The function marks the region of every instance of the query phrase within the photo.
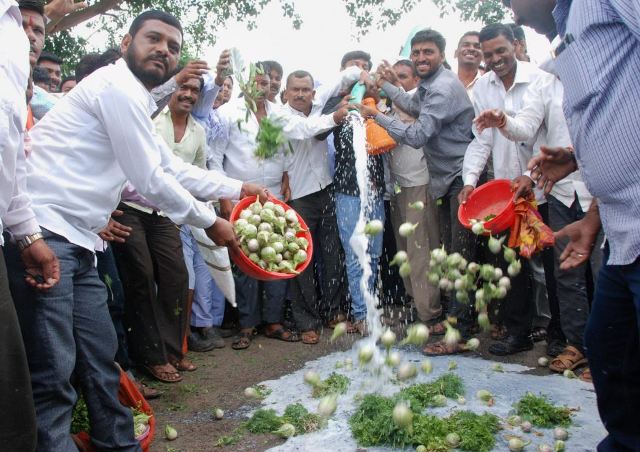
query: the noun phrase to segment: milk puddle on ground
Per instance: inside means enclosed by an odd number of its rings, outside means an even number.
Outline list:
[[[574,413],[572,426],[568,428],[570,436],[566,443],[566,451],[595,451],[597,445],[607,434],[598,417],[595,394],[592,385],[573,379],[568,379],[559,375],[539,376],[525,374],[530,368],[519,365],[501,363],[504,373],[492,370],[493,362],[477,357],[432,357],[433,371],[429,376],[419,373],[417,378],[400,384],[395,384],[384,378],[378,378],[358,367],[358,344],[351,351],[334,353],[310,362],[302,370],[275,380],[262,382],[273,391],[262,403],[261,408],[274,409],[281,415],[288,404],[301,403],[311,412],[316,412],[319,400],[311,397],[311,387],[304,383],[303,378],[305,371],[314,370],[324,379],[334,372],[348,377],[351,381],[348,392],[338,397],[336,413],[330,418],[326,427],[316,432],[290,438],[282,445],[269,450],[277,452],[306,451],[355,451],[358,446],[350,431],[348,420],[360,404],[353,398],[358,394],[379,393],[383,395],[392,395],[404,387],[419,383],[431,382],[448,371],[449,361],[457,362],[457,369],[451,371],[464,379],[466,404],[460,405],[449,399],[447,407],[426,409],[429,414],[445,417],[457,410],[468,410],[481,414],[487,411],[505,420],[512,413],[513,405],[527,392],[547,395],[554,405],[580,409]],[[505,435],[514,434],[532,442],[524,451],[535,451],[539,444],[554,444],[552,429],[533,428],[533,432],[543,432],[544,436],[522,433],[518,427],[497,432],[495,451],[508,451]],[[495,405],[489,408],[477,399],[475,395],[479,389],[486,389],[494,395]],[[402,350],[403,361],[410,361],[418,366],[425,358],[420,352]],[[353,360],[353,369],[336,368],[336,362],[343,362],[348,358]],[[386,451],[395,450],[390,448],[368,447],[367,451]]]

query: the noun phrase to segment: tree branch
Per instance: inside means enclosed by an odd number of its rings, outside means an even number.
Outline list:
[[[54,33],[72,28],[77,25],[113,9],[118,9],[119,5],[126,0],[101,0],[96,3],[88,7],[67,15],[59,21],[55,23],[50,23],[47,29],[47,33]]]

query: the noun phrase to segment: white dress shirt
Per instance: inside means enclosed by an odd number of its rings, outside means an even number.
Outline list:
[[[286,156],[285,169],[288,173],[291,192],[291,199],[297,199],[319,191],[332,183],[333,179],[329,171],[328,154],[328,143],[326,139],[320,141],[314,137],[303,140],[290,140],[294,153]],[[358,80],[361,73],[361,68],[353,66],[340,72],[337,80],[331,80],[317,88],[309,117],[321,117],[323,108],[329,99],[338,95]],[[287,103],[284,108],[292,114],[302,117],[306,117],[303,113],[293,108]]]
[[[65,97],[32,129],[33,149],[28,165],[27,183],[39,224],[43,227],[67,238],[70,242],[93,251],[97,233],[106,225],[111,214],[118,204],[122,189],[128,179],[139,192],[178,224],[189,224],[202,228],[210,227],[215,221],[215,214],[202,202],[196,200],[193,196],[207,200],[221,197],[238,199],[242,182],[229,179],[216,172],[209,172],[185,163],[173,154],[161,138],[157,136],[151,117],[157,106],[148,91],[129,69],[124,60],[120,59],[115,64],[99,69],[88,77]]]
[[[463,179],[465,185],[476,186],[480,176],[486,166],[489,156],[493,155],[493,163],[495,179],[513,179],[524,174],[527,170],[528,161],[532,158],[534,143],[538,137],[534,137],[524,142],[514,142],[506,138],[495,128],[486,129],[480,135],[474,125],[473,131],[476,137],[469,145],[465,154],[463,166]],[[477,81],[473,90],[474,104],[476,115],[488,109],[498,109],[504,111],[507,115],[514,116],[522,109],[524,96],[530,84],[536,81],[544,72],[533,64],[525,62],[517,61],[517,68],[513,85],[506,91],[501,79],[492,71],[488,72]],[[541,193],[537,192],[538,201],[544,202],[544,198]]]
[[[507,116],[506,126],[500,130],[503,135],[513,141],[527,141],[533,137],[537,137],[534,147],[534,155],[538,155],[541,146],[560,147],[566,147],[571,145],[570,135],[562,108],[564,93],[564,89],[562,84],[555,74],[545,73],[530,85],[523,99],[523,107],[515,117]],[[592,198],[581,178],[580,172],[576,171],[564,179],[556,183],[550,194],[568,207],[574,204],[576,193],[582,209],[585,213],[590,205]]]
[[[210,167],[224,172],[227,176],[247,182],[262,184],[275,196],[280,196],[282,175],[286,171],[284,149],[272,158],[260,159],[255,156],[257,145],[256,139],[259,129],[259,124],[254,113],[250,112],[247,119],[248,108],[243,98],[237,98],[223,105],[217,110],[223,130],[211,143],[211,157],[208,162]],[[336,126],[332,115],[313,116],[308,118],[292,113],[290,109],[265,101],[266,105],[267,116],[273,121],[282,125],[285,137],[290,140],[305,140],[313,137],[317,134],[331,129]]]
[[[31,202],[25,188],[25,167],[24,134],[27,112],[25,95],[30,71],[29,58],[29,44],[22,27],[22,17],[16,2],[12,0],[0,0],[0,41],[4,44],[0,45],[0,246],[3,242],[1,235],[3,225],[9,229],[15,237],[19,238],[40,231],[31,207]]]

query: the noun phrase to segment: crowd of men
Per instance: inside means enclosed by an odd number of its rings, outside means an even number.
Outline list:
[[[258,332],[277,340],[317,345],[322,330],[344,322],[350,334],[368,335],[365,287],[381,299],[410,307],[435,337],[444,335],[453,317],[462,336],[458,344],[434,340],[423,350],[428,356],[466,353],[465,342],[479,331],[473,306],[427,283],[430,250],[440,246],[469,260],[507,267],[487,249],[487,240],[462,227],[457,218],[458,209],[480,185],[492,179],[511,179],[515,198],[536,199],[539,215],[556,231],[556,245],[525,260],[506,297],[492,314],[492,355],[509,355],[532,350],[535,341],[546,341],[552,372],[576,371],[595,386],[601,418],[610,435],[598,446],[605,451],[640,450],[640,433],[632,411],[640,398],[640,230],[637,85],[632,78],[640,67],[640,6],[636,0],[503,0],[513,11],[517,24],[492,24],[463,34],[456,45],[457,74],[446,63],[444,36],[430,28],[413,35],[409,58],[382,62],[374,72],[371,55],[362,49],[344,54],[331,80],[318,80],[303,68],[287,73],[275,60],[258,61],[253,89],[238,96],[228,50],[222,52],[214,70],[198,59],[178,67],[183,40],[182,24],[172,15],[154,9],[141,14],[132,23],[119,48],[82,56],[73,74],[63,74],[61,57],[43,50],[47,28],[82,3],[0,0],[0,37],[5,44],[0,52],[0,188],[0,220],[4,231],[0,243],[0,305],[1,407],[14,413],[0,421],[0,444],[4,450],[77,450],[70,433],[71,413],[80,393],[90,411],[92,443],[100,450],[139,450],[129,412],[117,399],[120,373],[135,368],[164,383],[179,383],[184,373],[198,370],[186,354],[224,347],[247,349]],[[246,196],[277,197],[292,206],[308,224],[315,246],[313,265],[292,280],[258,281],[232,266],[233,284],[213,277],[221,262],[210,250],[225,246],[231,254],[241,252],[230,218],[235,203]],[[368,196],[363,206],[356,167],[353,123],[346,120],[353,108],[385,129],[398,145],[387,154],[368,155],[364,175]],[[254,155],[263,118],[279,123],[292,151],[266,159]],[[367,219],[385,222],[385,233],[368,238],[369,269],[363,268],[351,242],[362,208]],[[530,26],[550,40],[554,57],[538,66],[529,61],[522,25]],[[361,83],[378,106],[348,105],[351,88]],[[412,271],[400,278],[389,262],[396,250],[406,250]],[[405,238],[397,230],[405,221],[417,225],[414,234]],[[146,398],[159,396],[153,389],[139,385]]]

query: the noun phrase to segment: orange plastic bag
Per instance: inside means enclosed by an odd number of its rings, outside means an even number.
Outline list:
[[[150,416],[149,423],[149,430],[140,440],[140,445],[145,452],[149,450],[155,434],[156,421],[151,407],[133,382],[132,382],[124,371],[120,370],[120,386],[118,396],[120,401],[124,406],[136,408],[140,411],[145,413]],[[96,448],[92,444],[88,432],[81,432],[74,436],[74,441],[80,452],[95,452]]]
[[[508,246],[512,248],[518,247],[520,256],[528,258],[547,247],[554,246],[555,240],[552,230],[544,223],[537,209],[535,198],[531,195],[528,199],[520,198],[515,202],[515,220],[511,228],[509,239]]]

